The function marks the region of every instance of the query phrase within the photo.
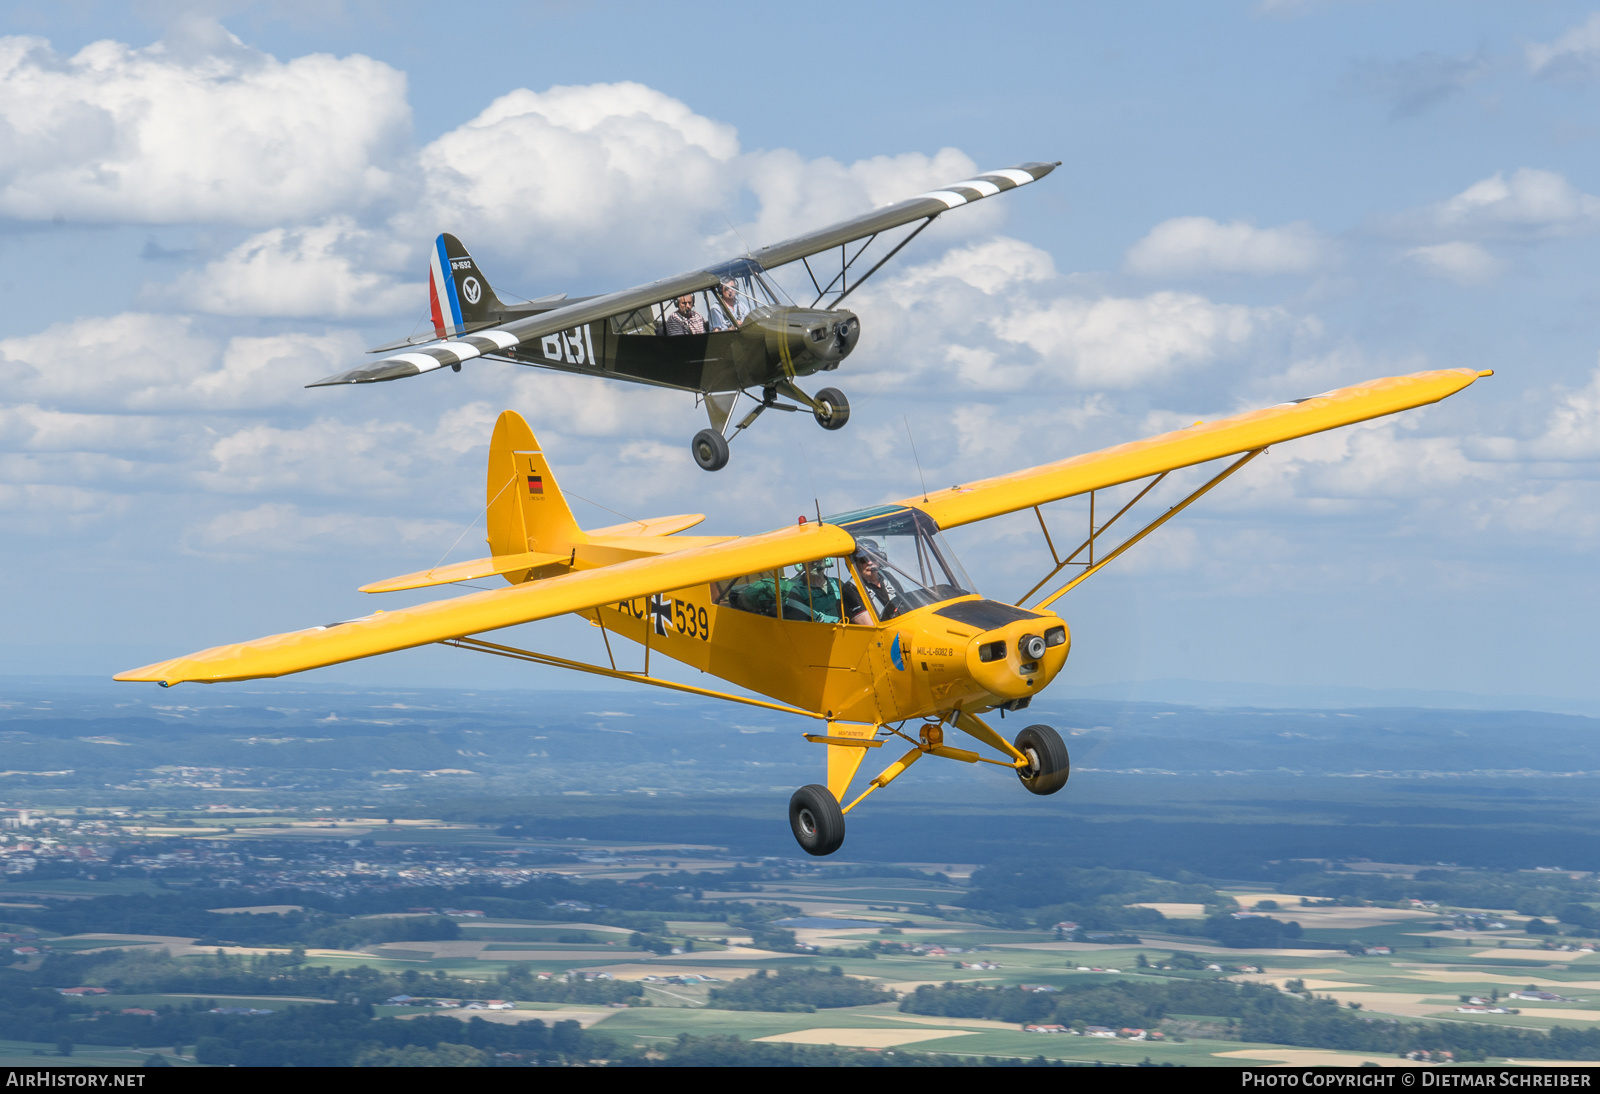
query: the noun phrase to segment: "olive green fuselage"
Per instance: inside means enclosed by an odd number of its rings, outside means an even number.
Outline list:
[[[859,320],[852,311],[769,306],[750,311],[737,329],[701,334],[668,335],[653,332],[657,324],[646,321],[627,326],[615,320],[596,322],[520,346],[508,357],[518,363],[704,393],[728,392],[768,387],[785,380],[833,369],[853,350],[860,333]]]

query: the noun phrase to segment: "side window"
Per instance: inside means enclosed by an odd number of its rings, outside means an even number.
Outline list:
[[[773,571],[742,576],[728,581],[713,583],[713,602],[719,606],[771,617],[777,617],[778,592],[779,582]]]
[[[657,330],[657,322],[656,309],[649,307],[643,307],[621,315],[612,316],[609,321],[611,333],[615,335],[654,335]]]
[[[785,581],[784,618],[830,624],[846,623],[853,612],[846,609],[851,600],[851,591],[846,589],[851,575],[843,558],[829,558],[795,567]]]

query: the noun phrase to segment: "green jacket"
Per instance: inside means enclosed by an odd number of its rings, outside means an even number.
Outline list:
[[[803,576],[785,580],[784,618],[801,619],[827,623],[839,623],[842,618],[842,592],[839,580],[830,577],[820,586],[808,586]]]

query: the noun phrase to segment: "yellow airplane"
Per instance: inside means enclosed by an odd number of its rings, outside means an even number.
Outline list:
[[[810,855],[830,855],[844,842],[846,814],[925,756],[1011,767],[1033,794],[1054,794],[1066,784],[1071,764],[1061,736],[1048,725],[1029,725],[1008,742],[978,716],[994,710],[1020,711],[1061,672],[1071,647],[1068,626],[1049,606],[1274,444],[1440,401],[1492,372],[1454,369],[1380,379],[997,477],[750,537],[678,536],[704,519],[701,515],[669,516],[588,531],[579,529],[534,434],[519,414],[503,412],[492,433],[486,487],[489,557],[364,585],[365,592],[398,591],[499,575],[511,586],[208,650],[119,674],[114,679],[161,683],[237,681],[277,676],[433,643],[759,706],[821,721],[825,732],[804,734],[826,748],[826,782],[797,789],[788,809],[795,839]],[[978,596],[941,533],[954,527],[1031,508],[1037,516],[1055,567],[1014,606]],[[490,642],[476,635],[571,612],[599,628],[611,667]],[[1232,462],[1113,549],[1101,550],[1101,537],[1173,471],[1230,457]],[[1089,536],[1065,558],[1057,551],[1040,506],[1086,493],[1090,502]],[[648,673],[651,653],[661,654],[769,698],[759,699],[663,680]],[[911,746],[848,802],[849,789],[866,754],[894,737]],[[1097,527],[1094,512],[1096,491],[1149,479],[1135,497]],[[642,673],[617,668],[612,635],[644,646]],[[1023,604],[1068,566],[1079,572],[1029,608]],[[946,744],[947,728],[967,735],[994,755]]]

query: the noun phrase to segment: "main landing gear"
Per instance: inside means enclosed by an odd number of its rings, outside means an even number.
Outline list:
[[[932,723],[923,727],[917,746],[873,780],[868,789],[844,808],[832,789],[820,784],[805,785],[793,793],[789,805],[790,828],[799,846],[809,855],[821,857],[834,853],[845,842],[845,809],[852,808],[869,794],[892,781],[925,753],[970,763],[987,762],[1013,767],[1026,790],[1037,795],[1050,795],[1062,790],[1070,777],[1070,761],[1065,744],[1059,733],[1050,726],[1039,724],[1026,727],[1017,734],[1012,745],[1016,754],[1003,760],[988,759],[975,752],[945,746],[940,723]],[[960,724],[973,735],[999,749],[1005,742],[975,718]],[[837,742],[830,747],[839,747],[845,743],[835,738],[811,738]],[[853,766],[844,778],[847,787]]]
[[[1013,746],[1029,760],[1029,767],[1017,769],[1018,776],[1025,788],[1035,795],[1048,795],[1056,793],[1066,785],[1070,775],[1070,760],[1064,741],[1052,727],[1040,724],[1026,727],[1016,735]]]
[[[734,425],[733,412],[742,398],[748,398],[745,392],[702,393],[712,425],[698,432],[691,442],[691,452],[698,466],[707,471],[716,471],[726,466],[730,456],[729,441],[750,425],[768,408],[794,413],[800,406],[777,401],[780,393],[809,408],[818,424],[828,431],[839,430],[849,421],[850,403],[840,390],[830,387],[821,389],[815,397],[808,395],[790,381],[784,380],[763,389],[761,399]]]
[[[789,816],[792,830],[802,849],[812,856],[829,856],[842,845],[845,834],[845,822],[839,802],[825,785],[812,784],[800,788],[792,795],[789,807]]]

